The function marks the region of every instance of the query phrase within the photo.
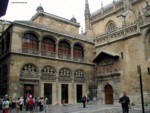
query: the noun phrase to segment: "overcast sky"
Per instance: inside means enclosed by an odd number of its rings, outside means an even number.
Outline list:
[[[7,10],[6,15],[0,18],[0,19],[4,19],[9,21],[20,20],[30,20],[32,16],[36,13],[36,8],[41,4],[42,8],[43,6],[44,11],[50,13],[67,19],[71,19],[74,16],[77,20],[77,22],[79,22],[82,28],[83,26],[84,28],[84,14],[85,4],[85,0],[9,0],[9,2]],[[114,0],[87,0],[89,1],[89,5],[91,13],[101,8],[101,2],[103,2],[103,5],[106,5],[112,2]]]

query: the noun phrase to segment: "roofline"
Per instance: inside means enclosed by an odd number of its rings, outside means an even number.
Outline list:
[[[109,56],[111,56],[118,59],[120,56],[117,54],[112,53],[108,51],[103,50],[101,51],[93,58],[92,62],[96,63],[96,60],[99,58],[97,57],[101,57],[99,56],[103,53]]]
[[[45,12],[38,12],[33,16],[32,16],[31,20],[33,21],[34,20],[40,15],[44,15],[50,17],[48,18],[53,18],[57,20],[62,21],[66,23],[69,23],[75,26],[80,27],[80,23],[75,23],[70,21],[70,20],[56,15]]]

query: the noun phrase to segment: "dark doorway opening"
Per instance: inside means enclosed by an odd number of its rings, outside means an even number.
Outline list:
[[[44,97],[47,98],[48,98],[48,104],[52,104],[52,84],[44,84]]]
[[[61,87],[61,95],[62,99],[60,100],[62,100],[62,104],[67,103],[68,103],[68,84],[62,84]]]
[[[111,85],[106,85],[105,88],[105,103],[108,104],[113,104],[113,89]]]
[[[81,103],[82,101],[82,85],[77,85],[76,88],[77,101],[77,103]]]
[[[32,95],[33,98],[34,96],[34,85],[32,84],[25,84],[24,87],[24,91],[25,95],[26,95],[30,96],[28,94]]]

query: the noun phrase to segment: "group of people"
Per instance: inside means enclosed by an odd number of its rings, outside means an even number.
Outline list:
[[[45,99],[42,97],[32,97],[32,95],[26,95],[24,99],[22,96],[17,98],[17,100],[12,102],[10,98],[9,99],[8,95],[5,95],[3,99],[2,104],[3,113],[9,113],[9,111],[13,108],[16,108],[16,113],[18,113],[23,110],[24,107],[26,111],[30,111],[30,113],[33,113],[34,109],[36,111],[43,111],[44,107],[44,105],[48,104],[48,100],[46,97]],[[15,107],[14,106],[15,104]]]
[[[43,111],[44,109],[44,105],[47,105],[48,104],[48,100],[46,97],[45,99],[42,97],[32,97],[32,95],[29,95],[25,96],[25,107],[26,111],[30,111],[30,113],[33,113],[33,110],[38,111]]]
[[[44,109],[44,104],[46,105],[48,100],[46,97],[44,101],[44,98],[40,97],[41,98],[37,97],[33,98],[32,95],[28,95],[25,97],[25,101],[24,101],[23,97],[18,98],[15,103],[16,105],[16,113],[19,113],[19,111],[22,111],[24,104],[27,112],[29,109],[30,113],[33,113],[33,110],[37,110],[38,112],[38,108],[40,112],[41,111]],[[128,98],[127,94],[125,90],[123,93],[123,96],[119,99],[119,103],[122,105],[122,109],[123,113],[129,113],[129,109],[130,101],[129,96]],[[9,113],[9,108],[12,106],[12,102],[8,96],[9,95],[5,95],[5,96],[2,103],[3,113]],[[87,104],[89,101],[89,97],[85,95],[84,95],[82,99],[83,104],[83,108],[86,108]]]

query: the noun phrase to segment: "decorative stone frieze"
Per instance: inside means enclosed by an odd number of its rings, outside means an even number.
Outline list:
[[[38,72],[38,70],[36,66],[32,64],[28,64],[24,65],[21,71],[21,73],[20,77],[27,78],[38,78],[39,77]]]
[[[43,75],[42,74],[41,79],[47,81],[51,81],[55,82],[56,80],[56,76]]]

